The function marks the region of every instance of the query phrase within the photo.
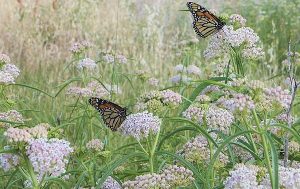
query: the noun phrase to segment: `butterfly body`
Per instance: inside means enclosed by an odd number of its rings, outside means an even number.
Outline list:
[[[126,118],[127,115],[126,110],[126,109],[116,104],[106,100],[94,97],[93,97],[89,99],[89,103],[98,111],[99,111],[105,124],[113,131],[116,131],[121,125]]]
[[[225,23],[220,20],[220,19],[210,12],[205,8],[200,5],[197,4],[192,2],[188,2],[187,5],[187,6],[192,14],[193,18],[193,27],[195,31],[198,36],[204,38],[215,33],[221,29],[222,29],[225,24]]]

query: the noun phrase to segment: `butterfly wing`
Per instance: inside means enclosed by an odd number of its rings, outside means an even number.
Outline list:
[[[198,36],[204,38],[212,34],[217,32],[219,30],[225,25],[220,19],[210,12],[205,8],[197,4],[192,2],[188,2],[187,5],[187,6],[192,14],[193,16],[193,27]]]
[[[126,118],[126,109],[123,108],[116,104],[109,101],[98,98],[93,97],[89,99],[89,103],[97,110],[99,111],[105,124],[113,131],[116,131],[121,125]]]

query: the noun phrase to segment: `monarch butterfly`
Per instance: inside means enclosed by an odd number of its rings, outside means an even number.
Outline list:
[[[113,131],[117,131],[117,130],[121,125],[126,118],[127,114],[126,113],[126,109],[121,107],[118,105],[109,101],[94,97],[93,97],[89,99],[89,103],[98,111],[99,111],[105,124]]]
[[[193,2],[189,2],[188,1],[187,6],[192,14],[193,16],[193,27],[198,36],[204,38],[210,35],[215,33],[221,29],[226,24],[220,20],[220,19],[210,12],[205,8]]]

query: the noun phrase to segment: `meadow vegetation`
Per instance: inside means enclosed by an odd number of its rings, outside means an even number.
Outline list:
[[[263,0],[197,1],[227,22],[221,31],[205,39],[198,39],[192,27],[192,18],[185,1],[173,0],[98,0],[32,1],[26,0],[0,1],[0,183],[0,188],[73,188],[130,189],[201,188],[254,189],[258,188],[289,189],[300,188],[300,174],[299,93],[300,79],[299,75],[300,57],[300,0]],[[88,101],[91,96],[108,100],[126,108],[128,114],[118,131],[113,131],[105,125],[99,113]]]

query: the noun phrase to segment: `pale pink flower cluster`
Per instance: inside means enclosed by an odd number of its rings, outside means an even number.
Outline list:
[[[155,78],[152,77],[148,79],[148,83],[152,86],[153,86],[157,87],[159,84],[159,80]]]
[[[72,45],[69,50],[74,54],[78,54],[81,53],[86,50],[90,48],[91,46],[92,48],[92,44],[89,41],[85,40],[84,40],[80,42],[76,42],[73,44]]]
[[[230,23],[233,24],[237,23],[237,24],[241,26],[245,26],[246,22],[246,19],[241,16],[242,15],[237,14],[233,14],[228,18],[230,19]]]
[[[89,58],[85,58],[81,60],[80,60],[77,65],[77,69],[80,70],[86,69],[90,71],[92,71],[96,69],[97,65],[95,61]]]
[[[0,54],[0,65],[3,64],[10,64],[11,61],[9,56],[5,54],[1,53]]]
[[[0,166],[4,171],[5,172],[9,171],[10,170],[18,165],[20,161],[19,160],[19,156],[14,154],[8,153],[3,153],[1,154],[0,155]],[[9,146],[5,146],[4,149],[5,150],[9,150],[10,148]]]
[[[199,135],[189,141],[183,146],[182,151],[183,152],[182,154],[186,160],[190,161],[191,162],[195,162],[199,163],[202,162],[209,163],[210,159],[210,150],[208,142],[206,138],[201,135]],[[222,153],[220,153],[219,158],[219,166],[224,167],[228,162],[229,164],[229,160],[228,156]],[[213,138],[215,137],[213,136],[212,136]]]
[[[230,176],[224,181],[225,189],[238,189],[236,188],[243,189],[257,189],[259,188],[259,184],[257,180],[257,176],[259,169],[258,167],[254,166],[247,166],[243,164],[237,164],[232,171],[228,172]]]
[[[284,123],[294,123],[295,122],[295,118],[291,116],[289,117],[287,113],[285,113],[285,112],[280,114],[276,117],[276,121],[277,120]]]
[[[243,94],[239,93],[235,93],[232,98],[228,99],[224,99],[221,103],[225,108],[232,112],[239,111],[245,111],[254,109],[255,107],[254,101],[252,100],[250,96]]]
[[[92,92],[91,90],[87,88],[75,87],[69,87],[67,90],[66,94],[68,95],[75,96],[90,97],[92,96]]]
[[[182,113],[183,117],[184,117],[190,120],[194,120],[198,122],[200,124],[204,123],[203,122],[203,118],[205,113],[205,109],[203,108],[192,105],[190,106]]]
[[[188,76],[193,76],[191,75],[198,76],[202,74],[201,70],[198,66],[194,65],[193,64],[186,67],[184,65],[180,64],[174,67],[174,69],[178,74],[170,78],[170,81],[175,84],[177,84],[181,82],[186,83],[187,83],[192,80],[192,78]]]
[[[45,176],[49,176],[56,177],[60,176],[66,172],[66,165],[68,162],[68,157],[73,151],[68,141],[56,139],[57,138],[48,139],[50,140],[41,138],[42,139],[38,139],[30,140],[29,144],[26,148],[26,152],[35,172],[37,174],[39,182]]]
[[[20,71],[15,65],[10,63],[10,59],[7,55],[3,54],[0,54],[0,84],[14,84],[17,77],[19,76],[20,72]]]
[[[48,132],[48,130],[51,126],[47,123],[41,123],[32,128],[26,128],[26,129],[30,134],[32,138],[47,138]]]
[[[92,81],[86,85],[88,86],[86,87],[69,87],[66,92],[66,95],[76,96],[85,97],[92,97],[90,96],[98,97],[100,98],[104,96],[109,95],[110,89],[111,91],[111,86],[107,84],[102,85],[96,81]],[[116,93],[120,93],[121,91],[121,89],[115,85],[113,85],[112,91]]]
[[[182,103],[181,95],[171,90],[167,89],[168,90],[161,91],[162,99],[163,103],[167,104],[178,105],[181,103]]]
[[[160,129],[161,121],[159,117],[155,116],[151,113],[149,113],[145,111],[145,112],[133,114],[130,114],[122,124],[120,128],[119,129],[120,131],[123,135],[132,136],[137,140],[141,140],[143,138],[147,137],[151,133],[150,132],[154,134],[158,133]]]
[[[4,136],[7,138],[8,142],[27,142],[32,138],[31,134],[26,130],[28,129],[22,129],[10,127],[5,131],[7,132],[4,132]]]
[[[94,139],[90,140],[88,143],[87,141],[86,148],[92,150],[99,151],[103,150],[104,146],[103,142],[101,140],[97,139]]]
[[[257,43],[259,42],[259,38],[257,34],[251,28],[247,27],[242,27],[235,30],[234,30],[233,26],[228,25],[230,26],[225,25],[216,35],[212,36],[207,48],[204,52],[204,56],[206,59],[210,59],[222,56],[227,54],[230,53],[230,47],[239,47],[243,46],[243,50],[244,52],[245,58],[249,58],[254,59],[261,57],[263,53],[262,49],[257,47]]]
[[[110,176],[109,176],[102,185],[101,189],[122,189],[122,187],[115,179]]]
[[[249,80],[251,81],[247,81],[246,84],[250,89],[255,90],[261,90],[265,88],[265,83],[261,81],[257,80]]]
[[[110,54],[105,54],[103,57],[103,58],[106,63],[113,63],[114,61],[114,56]]]
[[[300,170],[299,168],[295,168],[279,166],[279,188],[290,189],[296,189],[300,188]],[[269,174],[266,174],[265,178],[263,179],[261,183],[262,189],[272,189],[270,179]]]
[[[219,86],[211,85],[208,86],[204,89],[201,91],[201,95],[208,95],[210,93],[216,92],[220,92],[221,90]]]
[[[4,112],[0,112],[0,119],[3,120],[13,122],[24,123],[24,119],[23,117],[18,111],[14,110],[9,110],[11,111]],[[7,126],[11,126],[11,124],[9,123],[0,122],[0,126],[2,125]]]
[[[200,94],[200,96],[199,94],[196,98],[196,101],[202,103],[210,102],[211,100],[211,98],[209,96]]]
[[[287,109],[290,105],[292,98],[291,94],[290,94],[289,90],[283,90],[279,85],[278,87],[270,88],[265,88],[265,90],[264,91],[268,98],[272,99],[271,100],[276,102],[280,104],[283,108]]]
[[[126,64],[128,60],[127,59],[124,55],[117,55],[116,58],[117,58],[119,63],[122,64]]]
[[[210,106],[205,115],[206,122],[208,127],[222,131],[226,133],[229,133],[229,129],[231,125],[234,121],[234,117],[232,113],[224,109],[216,107],[217,106]]]
[[[48,132],[49,127],[50,129],[50,125],[46,123],[42,123],[35,126],[36,127],[28,128],[17,128],[9,127],[4,134],[9,142],[28,142],[30,139],[35,138],[47,138]]]
[[[152,173],[154,174],[147,174],[139,176],[138,176],[132,181],[127,181],[123,183],[123,189],[132,189],[151,188],[170,189],[180,187],[184,187],[190,185],[193,181],[194,180],[192,171],[189,170],[183,167],[180,167],[176,165],[170,165],[168,166],[162,170],[160,174]]]

